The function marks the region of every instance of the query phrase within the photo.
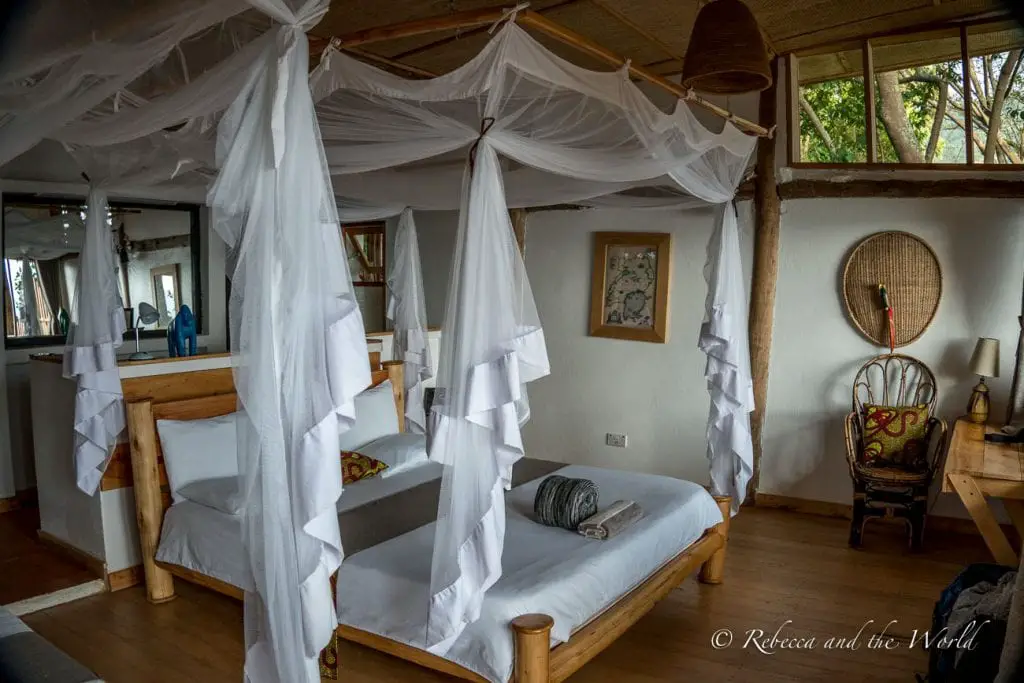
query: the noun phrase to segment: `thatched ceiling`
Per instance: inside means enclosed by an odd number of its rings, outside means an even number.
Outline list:
[[[1004,6],[1000,0],[745,0],[759,21],[769,47],[778,54],[815,50],[844,42],[849,46],[861,38],[911,27],[1002,15]],[[699,6],[704,0],[532,0],[530,8],[624,56],[664,74],[678,73]],[[311,33],[320,37],[344,37],[356,31],[481,8],[515,4],[513,0],[380,0],[333,0],[330,12]],[[479,50],[488,37],[486,27],[385,41],[365,46],[361,49],[431,73],[444,73],[464,63]],[[536,37],[560,54],[581,65],[592,68],[608,68],[542,36]],[[826,71],[841,69],[841,60],[821,67]],[[896,55],[887,58],[895,64],[902,58]]]

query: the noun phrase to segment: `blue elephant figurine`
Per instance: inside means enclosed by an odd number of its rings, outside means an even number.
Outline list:
[[[195,318],[188,305],[183,305],[178,313],[168,328],[168,350],[171,357],[191,356],[197,354],[197,331]],[[186,350],[186,340],[187,342],[187,353]]]

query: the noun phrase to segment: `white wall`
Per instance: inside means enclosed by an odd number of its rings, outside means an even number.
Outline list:
[[[709,402],[703,375],[705,360],[696,345],[705,301],[704,266],[707,242],[713,227],[714,210],[647,212],[605,210],[530,213],[527,226],[526,259],[528,274],[544,328],[552,373],[530,385],[532,418],[523,432],[527,451],[533,457],[668,475],[705,483],[709,480],[704,438]],[[588,337],[588,328],[594,231],[670,232],[672,239],[672,267],[669,303],[669,337],[665,344]],[[741,206],[741,249],[748,264],[750,244],[746,206]],[[627,449],[605,446],[605,433],[627,434]]]
[[[548,343],[553,374],[531,385],[532,420],[524,430],[528,453],[538,457],[679,476],[701,482],[708,480],[704,449],[708,401],[703,379],[704,357],[695,347],[703,310],[705,286],[702,273],[706,242],[712,227],[712,212],[639,213],[602,211],[532,213],[529,217],[526,264]],[[939,379],[939,415],[952,422],[963,410],[975,380],[966,370],[976,337],[990,336],[1002,339],[1002,376],[991,381],[994,415],[1003,414],[1011,380],[1024,264],[1024,206],[1009,200],[804,200],[785,203],[760,491],[766,493],[850,504],[852,491],[844,455],[841,418],[850,410],[851,380],[862,362],[882,351],[863,338],[846,319],[840,292],[841,267],[847,254],[863,237],[880,230],[903,230],[919,235],[936,251],[943,273],[944,293],[933,324],[920,339],[902,350],[927,362]],[[637,230],[672,233],[673,247],[669,342],[663,345],[587,337],[593,230]],[[741,210],[741,247],[748,278],[752,242],[747,211]],[[962,508],[952,495],[942,494],[932,512],[962,516]],[[627,433],[629,448],[619,450],[603,444],[606,432]]]
[[[933,324],[918,340],[900,350],[927,363],[939,381],[939,414],[951,422],[963,413],[975,379],[966,370],[976,338],[986,336],[1001,339],[1001,377],[990,381],[993,415],[1004,415],[1015,351],[1024,271],[1024,206],[1013,200],[918,199],[793,200],[784,204],[781,235],[781,250],[760,491],[816,500],[850,503],[851,492],[842,439],[842,417],[850,408],[851,379],[863,361],[882,351],[863,338],[846,319],[839,290],[842,262],[859,240],[879,230],[902,230],[921,236],[936,252],[943,274],[943,295]],[[960,504],[945,494],[934,511],[941,513],[960,512]]]
[[[429,327],[442,327],[444,320],[445,302],[458,223],[458,213],[453,211],[417,211],[415,215],[425,295],[426,314]]]

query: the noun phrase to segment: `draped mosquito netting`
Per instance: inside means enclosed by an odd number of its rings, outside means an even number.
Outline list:
[[[337,200],[345,215],[401,215],[398,256],[389,275],[399,351],[421,383],[429,366],[414,224],[408,209],[460,209],[435,393],[430,419],[430,458],[445,465],[434,549],[425,647],[441,654],[479,614],[484,593],[500,576],[505,521],[503,492],[523,451],[520,428],[530,415],[526,384],[550,372],[543,332],[506,209],[567,202],[636,206],[715,204],[721,206],[709,249],[707,319],[700,336],[712,406],[707,430],[714,488],[741,501],[752,462],[747,412],[752,408],[743,289],[732,199],[755,142],[730,125],[712,134],[681,104],[671,114],[658,110],[629,79],[627,71],[589,72],[554,56],[510,21],[474,60],[447,76],[412,82],[367,66],[330,48],[308,81],[309,53],[305,32],[326,12],[328,0],[189,0],[173,4],[159,0],[64,1],[42,22],[62,29],[0,64],[0,165],[45,138],[62,142],[80,163],[91,184],[89,227],[104,223],[103,194],[125,185],[208,187],[214,228],[229,244],[230,323],[240,408],[238,462],[244,495],[243,542],[256,590],[246,594],[246,676],[251,682],[317,680],[316,654],[327,643],[336,620],[327,580],[343,559],[334,504],[342,490],[337,435],[354,420],[353,397],[369,383],[364,334],[338,232]],[[82,367],[78,382],[103,380],[121,332],[110,239],[99,227],[86,231],[82,270],[95,274],[94,296],[85,303],[88,274],[84,272],[68,354],[102,360]],[[119,426],[105,416],[120,411],[120,386],[109,383],[105,407],[92,408],[97,423],[79,432],[97,446],[78,461],[100,473]]]
[[[335,509],[342,485],[337,436],[354,422],[354,398],[370,381],[365,336],[339,237],[339,224],[308,83],[309,55],[306,33],[327,12],[328,0],[189,0],[173,3],[163,0],[46,2],[25,32],[38,37],[0,64],[0,164],[45,138],[62,142],[89,181],[88,220],[74,314],[66,355],[79,383],[76,429],[86,445],[75,454],[82,488],[94,491],[125,418],[114,352],[124,328],[110,233],[106,226],[105,194],[128,186],[208,188],[213,227],[228,243],[232,298],[229,307],[235,382],[240,404],[238,463],[245,503],[242,515],[243,545],[256,589],[245,594],[246,678],[251,681],[319,681],[317,655],[330,639],[337,622],[328,579],[343,559]]]
[[[589,72],[553,55],[510,21],[471,62],[446,75],[428,80],[408,81],[329,49],[311,78],[327,159],[341,204],[368,213],[367,206],[459,209],[459,223],[442,336],[436,394],[430,418],[430,458],[445,464],[434,549],[426,647],[443,654],[467,624],[479,617],[483,594],[500,576],[504,529],[504,489],[510,485],[512,464],[524,454],[519,428],[529,418],[526,384],[550,372],[543,332],[509,220],[507,208],[589,201],[611,205],[684,205],[695,202],[721,204],[708,261],[708,318],[699,340],[708,357],[707,378],[713,401],[707,434],[715,488],[741,502],[752,464],[748,418],[752,396],[746,348],[746,309],[732,200],[756,141],[729,124],[717,135],[700,125],[683,102],[669,115],[660,110],[631,82],[625,69],[607,73]],[[637,188],[664,188],[646,195]]]

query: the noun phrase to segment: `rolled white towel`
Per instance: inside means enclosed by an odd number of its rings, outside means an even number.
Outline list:
[[[618,500],[604,510],[596,513],[579,524],[578,532],[589,539],[606,540],[611,538],[633,525],[645,515],[642,509],[635,501]]]

